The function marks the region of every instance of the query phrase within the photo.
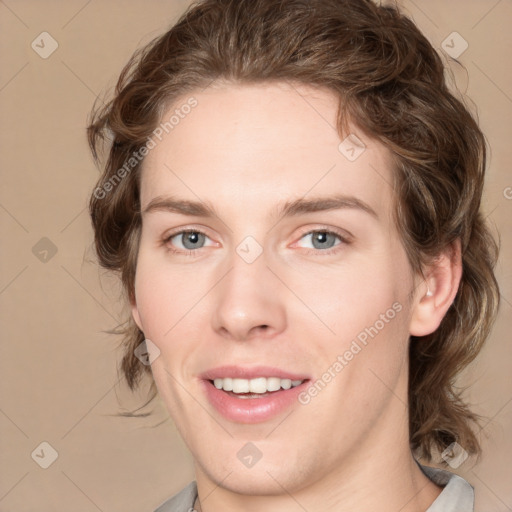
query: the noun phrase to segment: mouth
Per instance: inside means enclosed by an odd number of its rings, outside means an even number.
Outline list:
[[[311,379],[307,377],[288,373],[281,370],[261,367],[250,369],[246,369],[238,367],[223,367],[204,373],[201,380],[204,392],[208,401],[219,414],[231,422],[250,424],[263,422],[272,419],[295,405],[299,405],[298,396],[306,387]]]

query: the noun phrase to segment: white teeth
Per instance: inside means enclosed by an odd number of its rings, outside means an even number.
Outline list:
[[[249,392],[250,388],[250,381],[246,380],[247,379],[242,379],[234,378],[232,384],[232,388],[233,387],[232,391],[235,393],[245,393]]]
[[[265,393],[267,390],[267,385],[266,381],[267,379],[263,377],[259,378],[257,378],[249,380],[249,391],[252,393]]]
[[[213,380],[214,386],[218,389],[222,389],[225,391],[232,391],[235,393],[249,393],[263,394],[267,392],[276,391],[282,388],[286,390],[299,385],[304,381],[302,380],[281,379],[277,377],[272,377],[268,378],[262,377],[251,379],[229,378],[217,378]]]
[[[280,389],[281,385],[281,378],[272,377],[267,379],[267,390],[270,391],[276,391]]]
[[[291,380],[289,379],[282,379],[281,382],[281,387],[286,390],[291,388]]]

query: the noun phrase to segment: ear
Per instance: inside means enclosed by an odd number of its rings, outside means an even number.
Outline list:
[[[462,264],[460,240],[456,240],[453,244],[449,245],[427,268],[424,274],[427,278],[417,287],[413,303],[413,307],[410,328],[410,334],[414,336],[424,336],[432,333],[437,329],[456,296],[462,275]]]
[[[140,317],[136,301],[136,298],[134,294],[130,299],[130,307],[132,316],[136,324],[141,331],[143,331]]]

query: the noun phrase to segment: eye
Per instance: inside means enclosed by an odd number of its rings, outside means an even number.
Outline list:
[[[321,230],[316,230],[305,233],[300,240],[307,240],[312,246],[303,245],[298,242],[298,246],[308,249],[312,247],[314,253],[318,251],[328,254],[336,251],[338,249],[330,250],[332,248],[342,244],[342,243],[347,244],[350,242],[338,232],[323,229]]]
[[[178,231],[171,234],[165,238],[164,243],[167,244],[172,252],[190,255],[198,249],[200,249],[205,246],[205,242],[210,238],[204,233],[196,229],[191,229],[187,230]],[[208,245],[214,245],[213,243]]]
[[[180,231],[174,232],[167,236],[163,241],[170,251],[177,254],[182,254],[191,256],[196,255],[200,255],[198,249],[208,246],[215,246],[216,244],[210,239],[206,233],[196,229],[186,229]],[[337,251],[336,247],[343,244],[347,245],[351,242],[340,233],[331,230],[323,229],[319,229],[310,231],[302,235],[297,245],[305,249],[312,249],[305,252],[308,254],[311,253],[317,254],[320,252],[325,255]],[[303,240],[309,241],[310,246],[301,244]]]

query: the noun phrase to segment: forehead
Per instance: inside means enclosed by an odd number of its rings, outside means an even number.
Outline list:
[[[382,213],[390,213],[392,193],[392,160],[387,148],[351,125],[351,134],[342,141],[337,129],[338,98],[331,91],[310,86],[285,83],[263,83],[249,85],[215,84],[203,91],[196,91],[178,99],[162,118],[162,124],[173,117],[173,124],[169,123],[160,140],[154,139],[156,144],[146,157],[142,168],[141,199],[142,208],[156,197],[169,193],[191,200],[201,199],[213,204],[220,204],[231,210],[258,212],[287,200],[335,193],[358,197]],[[195,104],[193,108],[180,108],[188,104]]]

